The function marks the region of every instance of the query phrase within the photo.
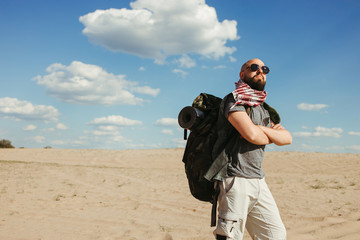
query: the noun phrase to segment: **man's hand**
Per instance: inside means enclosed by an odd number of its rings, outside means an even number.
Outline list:
[[[273,143],[279,146],[291,144],[292,142],[292,137],[290,133],[280,124],[275,124],[271,123],[271,127],[267,127],[259,125],[254,125],[252,121],[246,112],[237,111],[229,113],[228,120],[240,134],[244,138],[249,142],[258,145],[264,145]]]
[[[264,145],[272,143],[268,136],[264,133],[264,131],[254,124],[246,112],[236,111],[237,112],[233,112],[229,113],[228,119],[229,121],[240,134],[241,136],[247,140],[247,141],[257,145]]]
[[[270,140],[270,141],[279,146],[287,145],[292,143],[292,137],[290,133],[280,124],[274,124],[272,123],[270,129],[269,127],[259,126],[258,127],[267,135]]]
[[[276,129],[285,129],[281,124],[277,124],[271,123],[271,128]]]

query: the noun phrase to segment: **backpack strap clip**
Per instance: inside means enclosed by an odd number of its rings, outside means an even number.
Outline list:
[[[219,185],[219,181],[215,181],[214,184],[214,189],[215,189],[212,201],[212,205],[211,218],[211,222],[210,226],[212,227],[216,226],[216,214],[218,198],[220,190]]]
[[[184,140],[187,140],[187,129],[184,129]]]

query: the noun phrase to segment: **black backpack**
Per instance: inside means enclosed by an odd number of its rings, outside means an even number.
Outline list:
[[[209,181],[204,178],[205,174],[210,167],[213,161],[212,156],[212,148],[217,138],[216,125],[220,104],[222,99],[212,95],[204,93],[201,93],[193,102],[192,106],[183,108],[179,114],[178,121],[180,126],[184,128],[184,137],[186,140],[187,130],[191,131],[187,141],[182,161],[184,162],[185,168],[191,194],[197,199],[203,201],[210,202],[217,201],[214,198],[215,193],[214,188],[214,183]]]

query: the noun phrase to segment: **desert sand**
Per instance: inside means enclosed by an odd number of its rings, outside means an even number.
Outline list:
[[[198,240],[213,239],[210,217],[211,205],[197,200],[190,195],[182,161],[183,149],[129,150],[74,150],[52,149],[0,149],[0,240],[7,240],[122,240]],[[288,232],[288,240],[326,240],[330,239],[353,240],[360,240],[360,154],[338,154],[283,152],[266,152],[264,167],[268,184],[276,200]],[[244,239],[251,239],[247,234]]]

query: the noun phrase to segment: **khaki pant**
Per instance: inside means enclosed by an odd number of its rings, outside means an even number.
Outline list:
[[[226,236],[226,240],[240,240],[243,238],[245,226],[253,240],[286,240],[286,230],[281,219],[276,203],[264,179],[248,179],[237,177],[226,178],[226,179],[220,183],[220,192],[218,200],[219,207],[218,208],[218,223],[214,233],[216,235]]]

